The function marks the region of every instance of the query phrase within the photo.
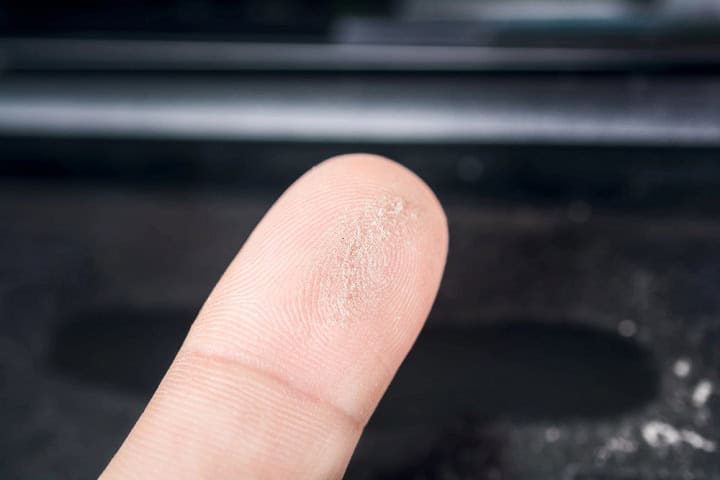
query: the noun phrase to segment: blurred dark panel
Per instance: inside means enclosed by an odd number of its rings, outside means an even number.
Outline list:
[[[363,69],[443,71],[568,70],[622,70],[695,69],[718,65],[720,54],[720,4],[715,0],[586,0],[503,1],[491,0],[377,0],[368,2],[341,0],[275,0],[236,2],[220,0],[166,0],[162,2],[84,1],[32,2],[0,1],[0,55],[7,70],[134,70],[138,69],[208,71],[251,70],[359,70]]]
[[[19,35],[61,35],[74,34],[87,35],[110,34],[213,34],[258,35],[274,33],[279,36],[322,34],[331,17],[330,0],[249,0],[240,2],[224,0],[164,0],[145,2],[137,0],[65,0],[57,1],[35,0],[3,0],[0,4],[1,17],[5,33]]]

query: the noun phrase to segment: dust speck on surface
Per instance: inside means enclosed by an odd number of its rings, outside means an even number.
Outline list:
[[[631,453],[637,451],[637,444],[633,440],[626,438],[621,437],[610,439],[608,446],[611,451],[615,451],[627,453]]]
[[[614,455],[626,455],[635,453],[637,451],[638,447],[636,440],[629,435],[620,434],[616,436],[609,438],[597,453],[598,460],[603,461]]]
[[[696,432],[689,430],[682,430],[681,433],[685,442],[691,446],[696,449],[703,450],[707,452],[714,452],[716,449],[716,443],[713,441],[705,438]]]
[[[634,336],[637,331],[637,325],[631,320],[626,319],[621,321],[618,325],[618,332],[621,336],[626,337],[630,337]]]
[[[673,373],[679,378],[686,378],[690,373],[692,369],[692,364],[689,359],[685,358],[678,358],[673,365]]]
[[[713,384],[708,380],[701,380],[697,385],[694,390],[692,394],[692,401],[693,405],[697,408],[703,407],[707,402],[709,398],[713,391]]]
[[[652,421],[647,423],[643,426],[641,431],[643,438],[647,444],[654,448],[659,448],[666,447],[678,444],[680,441],[680,432],[672,426],[666,423],[657,421]]]
[[[689,429],[678,429],[667,423],[656,421],[650,421],[643,426],[641,432],[643,438],[648,445],[654,448],[665,448],[677,446],[684,444],[696,449],[708,452],[714,452],[716,449],[716,443]]]

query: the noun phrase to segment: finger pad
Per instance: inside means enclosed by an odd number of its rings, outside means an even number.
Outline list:
[[[330,403],[364,422],[367,418],[413,342],[430,309],[441,278],[447,247],[447,226],[441,207],[429,188],[411,172],[396,163],[371,155],[349,155],[328,160],[310,171],[287,190],[255,230],[206,303],[185,345],[189,349],[229,358],[280,377],[299,390]]]

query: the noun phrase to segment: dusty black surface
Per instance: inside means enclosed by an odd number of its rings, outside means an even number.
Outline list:
[[[409,162],[438,189],[450,220],[451,248],[446,277],[427,327],[367,429],[347,475],[351,479],[640,479],[708,479],[720,477],[719,345],[720,223],[716,216],[719,178],[707,152],[693,152],[696,163],[682,163],[652,152],[640,152],[626,165],[617,159],[618,151],[604,153],[615,164],[594,160],[582,168],[571,161],[584,151],[536,149],[539,156],[501,148],[437,163],[419,155]],[[295,152],[300,161],[257,164],[240,159],[222,181],[222,166],[155,163],[156,173],[134,162],[135,175],[110,159],[89,168],[82,158],[60,162],[49,153],[42,168],[31,169],[18,160],[6,162],[0,189],[0,441],[0,478],[35,479],[91,478],[100,471],[136,419],[212,285],[270,203],[294,173],[325,152],[309,149]],[[558,159],[543,167],[542,156]],[[216,157],[231,155],[215,146]]]

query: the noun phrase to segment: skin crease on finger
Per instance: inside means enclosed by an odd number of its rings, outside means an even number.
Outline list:
[[[246,401],[255,407],[280,413],[262,413],[227,433],[218,423],[208,460],[192,468],[217,462],[215,450],[224,449],[253,433],[250,424],[258,420],[264,429],[285,430],[290,418],[294,427],[271,442],[285,454],[282,459],[267,450],[268,440],[245,441],[243,448],[253,450],[249,457],[241,452],[225,453],[235,458],[235,466],[215,472],[249,472],[246,462],[287,463],[289,471],[308,473],[319,462],[310,455],[306,463],[291,460],[316,448],[339,458],[306,478],[340,477],[359,434],[416,337],[431,307],[441,279],[447,251],[447,225],[441,206],[429,188],[410,171],[393,162],[373,155],[356,154],[333,158],[310,170],[283,194],[252,233],[207,300],[158,392],[126,443],[143,446],[152,452],[159,440],[146,439],[167,415],[159,409],[191,410],[174,399],[174,389],[191,396],[201,388],[197,402],[221,419],[247,419],[247,409],[227,394],[228,389],[241,397],[246,390],[237,376],[252,378],[283,394],[254,395]],[[192,435],[204,435],[200,419],[188,427],[185,421],[173,421],[172,448],[178,451],[196,447],[177,436],[190,431]],[[206,385],[197,365],[214,372],[220,369],[237,370],[234,376],[222,375]],[[117,455],[115,462],[129,472],[127,462],[143,452],[137,447],[132,455]],[[210,391],[217,387],[224,400],[216,403]],[[221,387],[224,381],[233,387]]]

